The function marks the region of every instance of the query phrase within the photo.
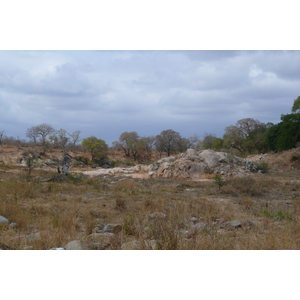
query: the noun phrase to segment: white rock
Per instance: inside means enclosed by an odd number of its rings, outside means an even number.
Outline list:
[[[6,218],[2,216],[0,216],[0,226],[4,226],[9,224],[9,220]]]
[[[88,247],[83,243],[79,240],[76,240],[69,242],[65,247],[66,250],[88,250]]]
[[[141,245],[140,242],[136,241],[131,241],[133,242],[124,243],[122,244],[121,249],[124,250],[139,250],[141,249]]]

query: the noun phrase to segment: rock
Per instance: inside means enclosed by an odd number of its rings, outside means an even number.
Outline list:
[[[233,221],[229,222],[229,224],[232,228],[236,229],[242,227],[242,225],[240,221],[236,220],[237,221]]]
[[[26,235],[26,239],[29,241],[33,241],[40,240],[41,238],[40,233],[38,232],[34,234]]]
[[[90,244],[92,248],[102,249],[106,249],[112,242],[115,236],[115,234],[113,233],[93,233],[87,237],[86,242],[89,246]]]
[[[258,170],[255,164],[250,161],[222,152],[216,152],[212,150],[207,150],[197,151],[193,149],[188,149],[186,152],[181,154],[176,157],[163,158],[149,166],[149,177],[183,177],[188,178],[192,177],[197,178],[203,174],[210,172],[217,174],[232,175],[242,174],[246,175],[251,172]]]
[[[10,229],[17,229],[18,228],[18,224],[16,223],[10,223],[8,227]]]
[[[62,247],[57,247],[59,248],[52,248],[48,250],[66,250],[66,249]]]
[[[156,240],[145,240],[144,243],[145,241],[145,245],[147,249],[154,250],[159,250],[160,248],[159,242]]]
[[[0,216],[0,226],[5,226],[9,224],[9,220],[6,218],[2,216]]]
[[[115,233],[120,233],[122,230],[122,226],[118,224],[107,224],[102,230],[102,232]]]
[[[132,242],[123,243],[121,247],[122,250],[140,250],[141,248],[141,246],[140,242],[136,241],[130,241]]]
[[[194,224],[196,224],[198,220],[196,217],[191,217],[190,221]]]
[[[64,247],[66,250],[88,250],[88,247],[83,243],[79,240],[75,240],[70,242]]]
[[[201,233],[202,230],[206,229],[207,225],[205,223],[201,222],[199,223],[198,223],[192,226],[189,230],[184,233],[184,236],[189,239],[190,238],[192,238]]]
[[[151,214],[148,216],[149,221],[150,220],[154,220],[154,219],[158,220],[158,219],[162,220],[160,219],[165,219],[166,217],[166,215],[164,213],[160,212],[155,212]]]
[[[221,224],[220,228],[235,229],[241,228],[244,227],[250,228],[250,229],[254,227],[254,222],[250,220],[244,219],[240,219],[242,220],[237,220],[231,221]]]

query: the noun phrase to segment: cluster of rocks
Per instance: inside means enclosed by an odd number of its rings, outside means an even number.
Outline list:
[[[146,219],[148,226],[144,227],[138,224],[136,230],[139,231],[142,239],[138,240],[134,239],[128,241],[128,237],[125,238],[123,227],[119,224],[108,224],[101,226],[97,226],[93,231],[93,233],[80,239],[70,241],[70,242],[63,246],[49,249],[50,250],[92,250],[96,249],[101,250],[108,250],[113,249],[113,244],[115,249],[130,250],[158,250],[163,248],[161,240],[156,240],[148,234],[151,226],[161,222],[168,222],[167,216],[165,213],[157,211],[148,215]],[[257,225],[257,221],[253,221],[244,219],[225,222],[223,218],[220,218],[208,223],[204,222],[203,218],[192,216],[186,223],[185,229],[180,230],[176,233],[180,239],[185,240],[196,238],[204,232],[207,232],[211,230],[216,230],[220,233],[225,233],[229,230],[238,230],[242,228],[251,229]],[[18,239],[24,239],[23,243],[36,241],[41,239],[40,233],[36,230],[29,235],[18,236]],[[1,215],[0,218],[0,226],[7,226],[10,228],[15,229],[17,224],[8,222],[10,221]],[[6,245],[0,243],[0,249],[5,250],[11,250],[11,248]],[[32,249],[29,245],[26,249]]]
[[[189,149],[185,152],[177,156],[172,156],[161,159],[151,165],[150,164],[149,177],[175,177],[196,178],[200,178],[204,174],[218,174],[228,176],[239,176],[246,175],[252,172],[257,172],[258,168],[256,164],[243,158],[237,157],[224,152],[216,152],[212,150],[207,150],[197,151],[193,149]]]

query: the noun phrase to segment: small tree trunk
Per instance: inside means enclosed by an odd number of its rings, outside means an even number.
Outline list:
[[[62,169],[62,174],[64,175],[68,175],[68,172],[70,165],[71,158],[70,155],[68,155],[65,151],[63,154]]]

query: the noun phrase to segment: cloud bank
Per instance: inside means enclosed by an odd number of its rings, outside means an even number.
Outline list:
[[[290,112],[293,102],[300,94],[300,51],[0,51],[0,130],[5,130],[7,135],[25,138],[26,128],[43,123],[48,123],[57,129],[63,128],[69,131],[82,130],[82,138],[94,135],[105,140],[110,144],[124,131],[136,131],[142,136],[155,135],[166,129],[172,129],[180,132],[185,138],[197,134],[202,138],[207,131],[221,137],[226,126],[233,125],[240,119],[249,117],[265,122],[279,123],[281,114]]]

